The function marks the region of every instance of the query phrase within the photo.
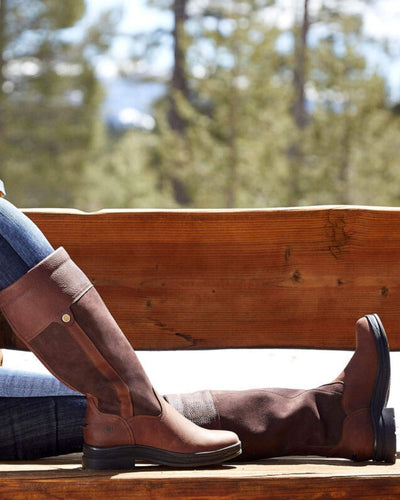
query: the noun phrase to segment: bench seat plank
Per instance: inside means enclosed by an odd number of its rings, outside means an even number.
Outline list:
[[[150,498],[167,499],[173,498],[186,500],[208,498],[222,499],[239,498],[263,499],[267,498],[286,499],[314,498],[383,499],[393,499],[400,497],[400,484],[398,477],[400,466],[396,464],[390,466],[367,463],[354,464],[348,461],[293,458],[273,459],[245,464],[229,464],[214,468],[198,470],[172,470],[154,466],[138,466],[135,471],[125,473],[105,471],[83,471],[79,465],[79,458],[72,458],[68,456],[28,463],[0,463],[0,474],[3,494],[7,493],[12,500],[64,498],[73,498],[77,500],[96,500],[112,495],[120,499],[146,499]]]
[[[288,347],[354,349],[354,321],[364,314],[376,312],[383,318],[392,350],[400,350],[400,331],[397,327],[400,298],[400,210],[351,207],[320,207],[300,209],[219,211],[104,211],[92,214],[63,210],[35,210],[26,212],[40,227],[55,247],[63,245],[97,287],[130,341],[137,349],[198,349],[244,347]],[[252,498],[300,499],[305,498],[400,499],[400,465],[359,464],[337,460],[287,458],[246,464],[229,464],[212,469],[180,471],[142,465],[129,473],[81,470],[79,456],[26,462],[0,463],[1,497],[15,500],[65,498],[88,500],[111,497],[125,499],[205,499]],[[21,347],[4,319],[0,317],[0,347]]]

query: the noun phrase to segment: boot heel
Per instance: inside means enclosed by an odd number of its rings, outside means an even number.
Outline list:
[[[375,444],[374,460],[381,462],[395,463],[396,459],[396,438],[395,417],[393,408],[383,408],[381,416]]]
[[[123,446],[104,448],[83,445],[83,451],[82,464],[84,469],[95,469],[99,470],[103,469],[118,470],[132,470],[135,466],[135,460],[131,452],[127,451],[129,450]]]

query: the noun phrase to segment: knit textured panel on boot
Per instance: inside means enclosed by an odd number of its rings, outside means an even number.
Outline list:
[[[239,391],[200,391],[192,394],[174,395],[167,395],[166,399],[187,417],[196,423],[207,428],[231,430],[238,434],[242,442],[242,454],[239,459],[254,459],[293,455],[329,455],[330,450],[340,441],[345,415],[342,406],[343,383],[337,382],[311,390],[277,389],[259,389]]]

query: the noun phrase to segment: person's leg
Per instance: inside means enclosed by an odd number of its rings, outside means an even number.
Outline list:
[[[79,396],[79,393],[69,388],[56,378],[49,374],[32,372],[14,369],[4,368],[0,368],[0,398],[25,398],[38,397],[61,396]]]
[[[71,453],[82,451],[83,441],[83,427],[86,409],[86,398],[82,396],[73,396],[19,397],[0,397],[0,460],[31,460],[46,457]]]
[[[391,462],[395,461],[396,441],[393,411],[386,407],[390,381],[390,364],[388,347],[384,330],[377,317],[369,316],[357,322],[357,349],[353,357],[341,375],[333,382],[311,390],[277,389],[257,389],[241,391],[202,391],[190,394],[172,394],[165,397],[178,411],[198,425],[213,429],[226,428],[235,431],[242,441],[243,451],[242,459],[255,459],[289,455],[317,455],[364,460],[370,459]],[[60,399],[64,404],[64,411],[58,415],[57,423],[61,433],[66,429],[71,439],[71,443],[65,438],[63,447],[59,447],[59,453],[69,453],[74,445],[81,449],[83,444],[82,431],[85,397],[55,398],[54,404]],[[47,404],[42,406],[23,398],[19,401],[12,397],[14,415],[28,411],[33,419],[46,420],[54,418],[53,410],[49,411]],[[30,450],[25,441],[30,442],[30,421],[24,420],[15,436],[19,449]],[[49,443],[39,449],[37,457],[54,454],[55,444]],[[45,375],[50,380],[46,390],[52,391],[52,375]],[[4,424],[6,433],[10,420],[8,416]],[[50,433],[47,438],[54,440],[56,434]],[[0,460],[4,450],[0,446]]]
[[[388,373],[388,350],[384,343],[385,336],[367,328],[364,320],[364,325],[358,325],[358,342],[356,354],[342,375],[333,383],[311,391],[271,390],[262,390],[238,392],[205,392],[204,394],[171,396],[166,397],[191,419],[202,425],[231,428],[239,433],[244,441],[246,455],[253,458],[286,454],[290,452],[303,453],[317,452],[327,455],[361,459],[372,458],[385,461],[394,460],[395,442],[393,415],[390,409],[385,408],[389,384]],[[14,224],[19,227],[19,220],[8,216],[2,218],[4,234],[9,245],[4,252],[22,252],[20,272],[24,273],[23,266],[32,254],[24,248],[26,241],[18,246],[9,242],[22,241],[15,237]],[[92,400],[92,418],[96,421],[100,412]],[[39,246],[46,253],[50,248]],[[18,296],[11,293],[12,298],[17,300]],[[356,409],[351,407],[356,400]],[[297,440],[293,441],[293,431]],[[14,208],[6,206],[12,212]],[[319,430],[322,424],[322,435]]]
[[[87,395],[87,405],[84,454],[84,466],[91,468],[131,468],[137,459],[144,459],[165,465],[189,467],[201,466],[224,462],[238,455],[241,449],[237,435],[228,431],[214,431],[202,429],[186,419],[156,394],[131,346],[87,277],[70,258],[64,249],[60,248],[46,256],[36,265],[0,292],[0,305],[4,315],[17,335],[58,378],[69,386]],[[24,246],[36,245],[36,237],[31,241],[21,240],[21,225],[30,223],[6,212],[14,209],[2,203],[1,209],[6,213],[1,219],[0,234],[29,268],[28,259],[32,252]],[[48,248],[41,249],[47,254]]]
[[[0,290],[4,289],[16,281],[37,264],[53,252],[53,248],[43,234],[35,224],[19,210],[5,199],[0,197]]]
[[[67,387],[51,375],[33,373],[0,368],[0,459],[7,460],[25,459],[26,460],[81,451],[83,442],[83,426],[86,409],[86,398]],[[3,198],[0,198],[0,291],[19,279],[33,267],[53,252],[53,248],[38,227],[18,209]]]

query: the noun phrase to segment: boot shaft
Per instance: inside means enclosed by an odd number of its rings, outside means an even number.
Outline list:
[[[50,370],[53,374],[67,385],[87,396],[87,408],[83,455],[84,466],[91,468],[132,468],[137,459],[148,460],[156,463],[181,467],[209,465],[222,462],[239,455],[242,448],[236,434],[229,432],[204,430],[186,419],[164,401],[157,396],[135,353],[100,297],[86,276],[72,261],[64,249],[59,249],[45,259],[16,282],[0,293],[0,307],[16,333]]]
[[[69,257],[66,251],[60,248],[32,269],[15,283],[0,293],[0,305],[5,316],[16,333],[39,358],[52,373],[69,387],[92,397],[101,411],[118,415],[127,418],[136,414],[159,415],[160,405],[153,392],[152,386],[131,346],[87,277]]]
[[[311,390],[278,389],[259,389],[240,391],[201,391],[191,394],[165,396],[167,400],[188,418],[192,418],[194,422],[207,428],[231,430],[239,435],[242,442],[242,452],[241,459],[253,459],[293,455],[327,454],[340,441],[342,428],[345,417],[342,406],[343,383],[336,383]],[[191,403],[196,400],[196,407]]]

